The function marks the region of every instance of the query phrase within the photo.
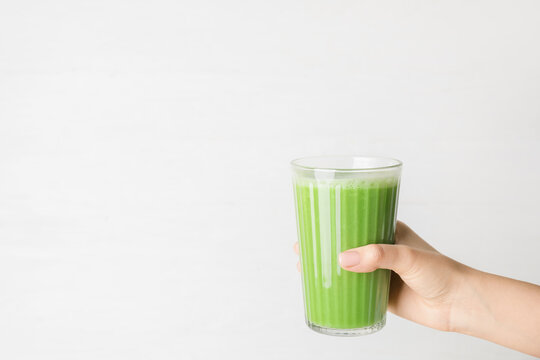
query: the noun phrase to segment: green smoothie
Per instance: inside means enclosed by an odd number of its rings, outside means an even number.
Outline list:
[[[307,324],[311,327],[338,329],[355,329],[369,327],[383,328],[387,307],[390,277],[390,271],[380,269],[370,273],[356,273],[345,271],[339,266],[338,255],[343,251],[368,244],[379,243],[392,244],[394,240],[399,178],[391,176],[365,179],[321,180],[295,177],[294,182],[305,307]]]

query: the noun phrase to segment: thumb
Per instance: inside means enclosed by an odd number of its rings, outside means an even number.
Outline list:
[[[368,245],[348,250],[340,254],[339,259],[340,265],[344,270],[361,273],[371,272],[379,268],[388,269],[392,270],[401,275],[405,275],[411,272],[415,269],[420,257],[424,256],[422,251],[403,245],[377,244]]]

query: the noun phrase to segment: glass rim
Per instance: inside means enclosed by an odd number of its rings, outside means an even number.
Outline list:
[[[296,169],[313,171],[329,171],[333,172],[337,171],[342,172],[367,172],[400,168],[403,164],[403,162],[395,158],[379,156],[357,155],[324,155],[320,156],[310,156],[293,159],[290,163],[291,166]],[[387,161],[392,164],[383,166],[363,167],[342,168],[336,167],[320,167],[303,165],[299,163],[306,160],[329,159],[353,159],[355,158],[375,160],[380,160]]]

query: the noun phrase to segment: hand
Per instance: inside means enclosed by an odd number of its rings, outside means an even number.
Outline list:
[[[403,223],[398,221],[396,226],[395,241],[396,245],[377,244],[369,245],[345,251],[340,256],[340,265],[346,270],[356,272],[371,272],[378,268],[393,269],[388,309],[396,315],[439,330],[452,331],[456,326],[453,317],[453,309],[457,296],[462,293],[463,283],[469,268],[441,254],[421,238],[411,229]]]
[[[349,271],[362,273],[381,268],[393,270],[391,282],[388,309],[396,315],[439,330],[453,331],[478,337],[536,356],[540,356],[540,286],[479,271],[451,259],[441,254],[421,238],[405,224],[398,221],[396,226],[395,245],[381,244],[372,244],[342,252],[339,259],[342,268]],[[298,253],[298,245],[295,243],[295,252]]]
[[[374,244],[348,250],[340,254],[340,263],[343,269],[355,272],[371,272],[378,268],[393,269],[388,309],[396,315],[439,330],[450,331],[453,327],[451,319],[455,294],[459,294],[463,279],[463,273],[468,270],[465,266],[441,254],[423,240],[406,225],[398,221],[395,235],[396,245]],[[298,254],[298,244],[295,243],[294,251]]]

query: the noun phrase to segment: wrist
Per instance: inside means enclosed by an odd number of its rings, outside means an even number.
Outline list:
[[[473,336],[481,336],[485,329],[494,326],[493,321],[489,307],[482,294],[482,288],[488,279],[488,274],[461,264],[460,268],[457,272],[457,289],[455,297],[453,300],[450,315],[450,331]]]

